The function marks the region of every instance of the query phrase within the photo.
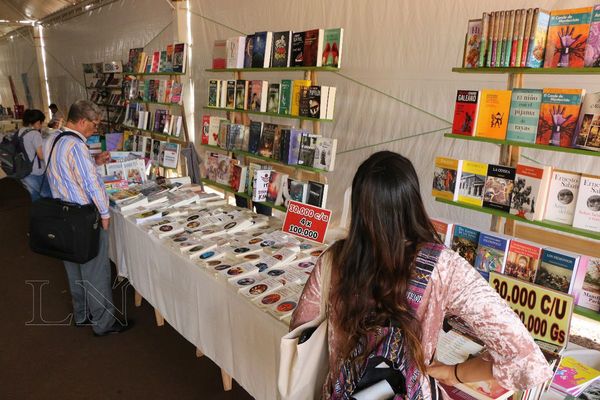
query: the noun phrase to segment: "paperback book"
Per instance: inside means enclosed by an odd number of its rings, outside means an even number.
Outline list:
[[[508,238],[497,234],[487,233],[480,233],[476,258],[474,267],[479,271],[486,281],[489,281],[489,272],[495,272],[502,273],[504,269],[510,241]]]
[[[548,166],[541,167],[536,167],[522,164],[518,164],[516,168],[515,182],[513,186],[510,213],[531,221],[541,221],[544,215],[550,178],[551,178],[552,168]]]
[[[474,229],[460,225],[455,224],[453,233],[451,249],[455,251],[469,263],[474,266],[476,261],[477,249],[479,241],[480,232]]]
[[[452,129],[452,133],[470,136],[474,135],[475,128],[477,124],[477,119],[480,97],[480,91],[458,90],[456,98],[454,115]]]
[[[574,147],[595,151],[600,151],[600,92],[596,93],[590,93],[585,95],[581,108],[578,121],[571,145]]]
[[[458,198],[458,192],[456,189],[457,175],[462,166],[462,160],[457,160],[452,158],[442,157],[436,157],[435,161],[434,174],[432,189],[432,195],[439,198],[456,201]]]
[[[578,192],[573,223],[573,227],[600,233],[600,176],[584,174],[581,177]]]
[[[573,221],[581,177],[581,174],[573,172],[555,169],[552,173],[547,199],[547,202],[544,217],[545,220],[571,225]]]
[[[524,281],[533,282],[538,269],[540,259],[542,250],[539,246],[523,241],[516,239],[510,241],[504,274],[511,276]]]
[[[560,250],[545,248],[542,252],[539,269],[536,275],[535,282],[536,284],[565,293],[571,294],[574,282],[574,279],[579,261],[580,256]]]
[[[581,89],[572,89],[544,88],[540,113],[536,142],[538,144],[566,147],[570,147],[574,137],[576,125],[579,117],[579,113],[582,100],[586,90]]]
[[[459,175],[458,180],[459,184],[458,197],[457,201],[478,206],[482,206],[483,202],[484,186],[486,181],[488,165],[486,164],[467,160],[463,160],[462,167],[459,171]]]
[[[543,91],[539,89],[512,89],[511,105],[507,130],[507,140],[529,143],[535,143],[536,139]]]
[[[545,68],[556,67],[584,67],[585,49],[590,27],[592,7],[585,7],[576,9],[553,10],[550,15],[550,18],[546,44],[544,66]]]
[[[453,228],[454,224],[437,218],[435,219],[431,219],[431,222],[436,232],[439,236],[445,246],[450,247],[451,243]]]
[[[483,26],[483,22],[482,19],[474,19],[468,21],[467,34],[466,32],[465,42],[463,64],[463,68],[476,68],[478,65],[480,54],[481,39]]]
[[[582,256],[580,260],[579,266],[576,274],[573,292],[575,304],[582,307],[599,312],[600,312],[600,258],[586,256]]]
[[[526,65],[525,66],[532,68],[540,68],[544,66],[544,62],[545,52],[548,34],[548,29],[550,21],[550,14],[548,11],[537,8],[536,7],[533,19],[530,34]]]
[[[487,175],[484,187],[483,207],[501,210],[509,213],[510,208],[515,176],[515,168],[506,166],[490,164],[488,167]]]
[[[584,67],[596,67],[600,66],[600,4],[596,4],[593,9],[591,19],[589,34],[586,45],[584,60]]]
[[[273,43],[271,55],[271,67],[290,67],[291,51],[291,43],[292,31],[283,31],[281,32],[273,32]]]
[[[508,115],[510,111],[511,99],[511,90],[505,90],[483,89],[481,93],[475,136],[503,140],[506,138],[507,127],[508,123]]]
[[[322,66],[340,68],[342,60],[343,37],[344,29],[342,28],[324,29],[323,40]]]

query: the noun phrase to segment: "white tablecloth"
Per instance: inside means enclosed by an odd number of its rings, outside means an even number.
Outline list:
[[[117,212],[113,212],[109,254],[118,267],[119,274],[127,277],[138,293],[162,314],[165,319],[183,336],[229,374],[249,393],[257,399],[278,399],[276,386],[280,339],[288,330],[287,326],[261,310],[242,297],[225,281],[216,278],[206,270],[173,251]]]

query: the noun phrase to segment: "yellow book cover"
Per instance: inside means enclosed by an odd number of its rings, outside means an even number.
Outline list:
[[[488,166],[486,163],[481,163],[467,160],[463,160],[460,171],[458,199],[459,202],[480,206],[482,206],[483,201],[484,187],[486,179]]]
[[[501,90],[485,89],[481,91],[481,98],[478,113],[478,118],[475,136],[503,140],[505,139],[507,130],[512,91],[508,90]]]
[[[432,188],[432,196],[448,200],[455,200],[454,196],[455,192],[458,169],[459,169],[459,160],[445,157],[436,157],[435,162],[434,176]]]
[[[299,108],[301,89],[303,87],[311,87],[311,80],[294,80],[292,87],[292,95],[291,110],[290,114],[294,116],[299,116]]]

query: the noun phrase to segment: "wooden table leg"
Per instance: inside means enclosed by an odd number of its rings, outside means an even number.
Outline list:
[[[159,326],[159,327],[164,325],[164,319],[160,312],[156,308],[154,309],[155,313],[155,317],[157,326]]]
[[[203,357],[204,355],[204,353],[200,350],[201,349],[197,347],[196,350],[196,357],[199,358]]]
[[[139,292],[135,291],[134,298],[134,303],[136,307],[140,307],[142,303],[143,298]]]
[[[232,377],[226,373],[224,369],[221,369],[221,373],[224,391],[231,391],[232,389]]]

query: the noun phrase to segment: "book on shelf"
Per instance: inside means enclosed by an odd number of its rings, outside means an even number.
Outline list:
[[[212,58],[212,69],[222,69],[226,68],[227,60],[227,40],[215,40],[213,45]]]
[[[304,133],[301,129],[291,128],[289,135],[289,147],[287,147],[287,158],[286,162],[291,165],[297,165],[299,161],[300,150],[302,137]]]
[[[268,189],[270,181],[271,169],[258,169],[254,171],[253,183],[252,188],[252,201],[259,202],[263,202],[267,200]]]
[[[226,68],[244,68],[244,55],[246,36],[237,36],[227,39],[226,44]]]
[[[323,33],[323,48],[321,65],[329,67],[340,68],[342,61],[343,38],[344,28],[331,28],[329,29],[325,29]]]
[[[595,151],[600,151],[600,92],[585,94],[579,115],[579,119],[577,123],[571,146],[574,147]]]
[[[301,86],[300,88],[299,95],[298,114],[296,115],[303,117],[309,117],[310,115],[310,111],[309,99],[308,94],[310,86]]]
[[[565,395],[570,395],[576,397],[580,396],[587,388],[595,382],[600,381],[600,371],[579,361],[575,357],[567,356],[561,359],[560,364],[552,380],[551,388]]]
[[[270,67],[289,67],[291,58],[291,45],[292,31],[283,31],[279,32],[273,32],[273,44],[271,54]]]
[[[581,174],[569,171],[554,169],[552,173],[547,198],[546,208],[544,215],[544,219],[550,221],[570,225],[572,224],[574,216],[581,177]]]
[[[484,186],[483,207],[488,208],[501,210],[509,213],[510,208],[515,176],[515,168],[501,165],[489,164],[488,167],[486,179]]]
[[[173,72],[178,73],[186,73],[187,53],[187,47],[185,43],[174,43],[173,58]]]
[[[273,32],[256,32],[253,39],[252,60],[251,68],[268,68],[270,64],[270,59],[273,36]]]
[[[267,81],[253,80],[249,82],[249,87],[247,103],[249,110],[259,112],[267,112],[267,99],[269,87]]]
[[[485,67],[485,61],[487,57],[487,53],[489,49],[489,42],[490,20],[490,14],[484,11],[482,15],[481,34],[479,52],[479,57],[477,61],[477,67]]]
[[[479,237],[476,257],[474,266],[487,282],[489,279],[489,273],[493,271],[500,273],[504,271],[510,240],[508,237],[494,233],[482,232]]]
[[[504,140],[506,136],[511,100],[511,90],[482,89],[481,94],[475,136],[495,139]]]
[[[529,53],[529,46],[531,42],[532,34],[531,36],[531,31],[533,24],[533,20],[535,13],[535,9],[529,8],[526,13],[525,22],[525,29],[523,37],[523,41],[521,55],[520,66],[524,68],[527,64],[527,57]]]
[[[267,103],[267,107],[266,111],[270,113],[278,113],[280,105],[280,83],[268,83]]]
[[[326,203],[328,191],[328,184],[318,182],[314,181],[308,181],[308,191],[306,203],[317,207],[326,208]]]
[[[465,38],[465,42],[463,62],[463,68],[474,68],[478,66],[480,53],[481,39],[483,27],[483,19],[472,19],[468,21],[467,32]]]
[[[232,169],[230,177],[230,182],[229,184],[235,192],[246,192],[246,184],[247,176],[246,178],[247,170],[247,166],[237,165],[237,164],[232,166]]]
[[[573,221],[573,227],[600,233],[600,176],[596,176],[587,174],[582,174],[580,180]]]
[[[515,18],[513,34],[513,38],[508,67],[515,67],[520,64],[521,55],[522,49],[522,45],[525,27],[526,11],[525,9],[516,9],[515,12]]]
[[[302,135],[299,152],[298,161],[298,165],[312,166],[314,161],[316,149],[317,140],[319,136],[314,134],[307,133],[303,133]]]
[[[510,213],[531,221],[541,221],[544,215],[546,204],[548,190],[552,172],[552,168],[548,166],[538,167],[522,164],[518,164],[516,168],[516,172],[511,201]]]
[[[314,157],[312,165],[315,168],[321,169],[327,171],[333,171],[335,164],[335,158],[337,150],[337,139],[327,138],[320,136],[316,139]]]
[[[263,123],[262,132],[260,138],[260,142],[258,152],[259,155],[263,157],[272,158],[274,149],[274,144],[275,134],[278,128],[277,124],[267,123]]]
[[[501,66],[500,62],[501,58],[502,46],[502,38],[504,30],[504,26],[506,18],[506,11],[503,10],[498,13],[496,22],[495,35],[495,39],[493,47],[493,58],[492,62],[494,67],[499,67]]]
[[[324,29],[313,29],[304,32],[304,41],[303,62],[303,66],[315,66],[319,67],[322,66],[323,42]]]
[[[231,158],[224,154],[220,154],[217,158],[217,162],[216,181],[217,183],[225,185],[229,185],[230,175],[231,162]]]
[[[303,181],[294,179],[288,178],[288,188],[291,201],[292,200],[300,202],[305,203],[307,202],[308,194],[308,183]]]
[[[293,32],[291,42],[291,47],[290,66],[295,67],[304,66],[304,44],[305,32]]]
[[[208,99],[207,106],[212,107],[219,107],[220,103],[221,85],[222,81],[215,79],[210,79],[208,82]]]
[[[544,88],[540,113],[536,142],[538,144],[566,147],[570,147],[574,137],[580,109],[585,90],[579,89]]]
[[[435,197],[455,201],[458,199],[458,192],[456,184],[457,182],[457,175],[462,165],[462,160],[458,160],[446,157],[436,157],[435,160],[434,173],[432,189],[432,195]]]
[[[279,114],[287,115],[291,115],[292,94],[292,90],[293,80],[282,80],[280,86],[279,109]]]
[[[574,299],[576,305],[595,311],[600,312],[600,258],[586,256],[582,256],[580,260],[575,279],[573,290]]]
[[[279,194],[281,189],[282,183],[282,179],[285,174],[274,170],[270,175],[268,188],[267,190],[266,201],[273,203],[275,203],[280,194]]]
[[[474,266],[476,258],[480,232],[474,229],[461,225],[455,224],[451,244],[451,249],[455,251],[468,262],[473,266]]]
[[[431,218],[431,222],[436,232],[439,236],[445,246],[450,247],[452,236],[453,228],[454,224],[445,220],[437,218]]]
[[[592,7],[582,7],[584,8],[556,10],[551,11],[550,16],[545,53],[544,67],[583,67],[584,63],[585,49],[590,26]]]
[[[456,97],[453,122],[452,127],[452,133],[470,136],[474,135],[475,128],[477,124],[477,119],[480,97],[480,91],[464,90],[458,90]]]
[[[258,154],[260,147],[261,136],[263,128],[263,122],[259,121],[251,121],[249,129],[249,136],[248,151],[254,154]]]
[[[541,255],[539,267],[535,279],[534,283],[548,288],[566,293],[571,294],[573,287],[580,256],[563,250],[544,248]]]
[[[457,182],[459,184],[457,201],[482,207],[483,202],[484,186],[486,181],[488,165],[487,164],[466,160],[462,160],[462,168],[458,170]]]
[[[236,80],[235,91],[235,110],[248,110],[247,96],[249,89],[249,81],[245,80]]]
[[[546,45],[548,29],[550,21],[550,13],[547,11],[542,9],[536,8],[534,12],[530,34],[526,63],[524,66],[532,68],[540,68],[544,66],[544,62]]]
[[[143,53],[143,48],[133,48],[129,50],[128,62],[125,68],[126,72],[137,72],[136,68],[138,64],[141,53]]]
[[[596,4],[593,8],[590,24],[589,34],[588,37],[584,57],[584,67],[596,67],[600,66],[600,4]]]
[[[162,165],[163,167],[172,168],[177,168],[179,158],[180,150],[180,144],[174,143],[165,143],[165,146],[163,150]]]
[[[508,23],[507,30],[506,41],[505,41],[503,53],[502,62],[503,67],[509,67],[512,53],[513,39],[515,35],[515,28],[518,24],[517,15],[517,10],[510,10],[509,25]]]
[[[536,139],[543,92],[541,89],[520,89],[512,89],[510,112],[509,115],[506,139],[508,140],[529,143],[535,143]]]

